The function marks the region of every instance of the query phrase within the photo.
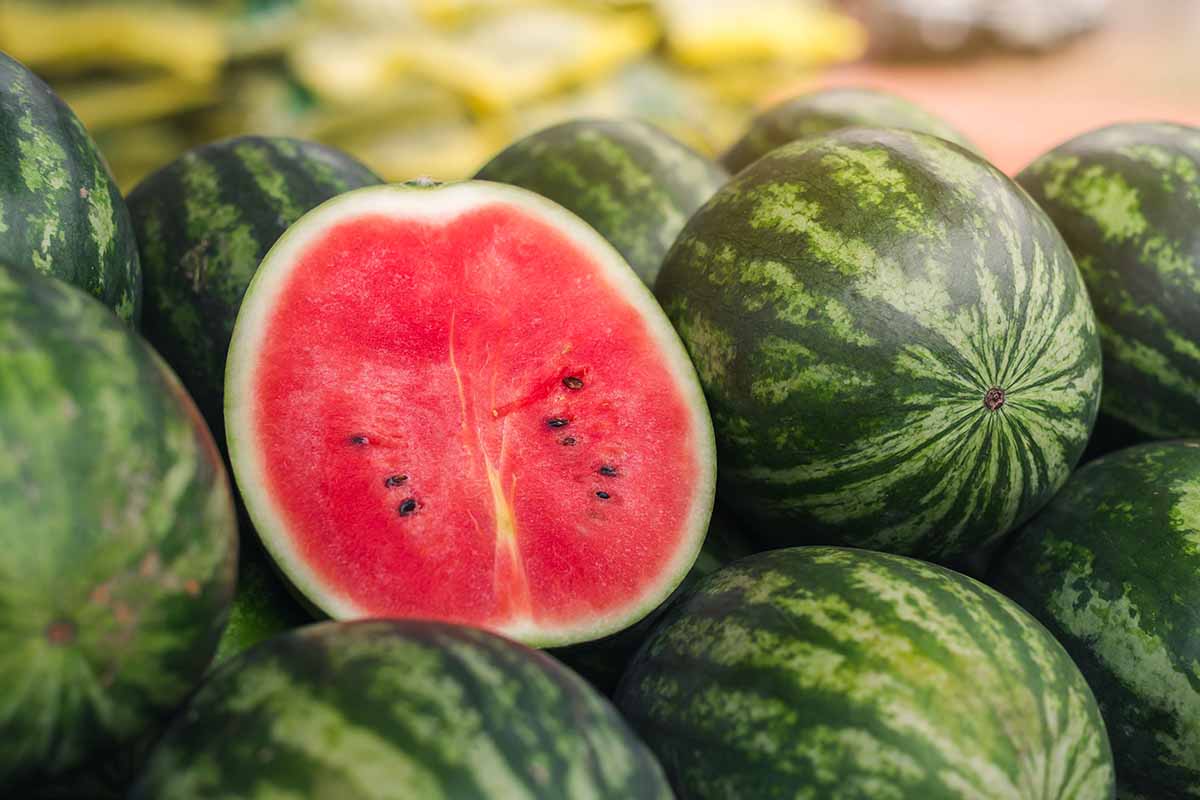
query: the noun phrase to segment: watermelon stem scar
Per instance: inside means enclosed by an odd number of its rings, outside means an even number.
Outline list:
[[[691,363],[660,307],[620,255],[586,224],[552,202],[517,187],[469,182],[428,188],[374,187],[339,196],[301,218],[264,258],[240,311],[227,369],[226,418],[232,462],[257,531],[284,573],[311,602],[334,618],[407,617],[471,624],[535,645],[565,645],[599,638],[629,626],[662,602],[688,571],[702,543],[712,505],[716,457],[708,412]]]
[[[996,411],[1004,404],[1006,396],[1004,390],[996,386],[992,386],[986,393],[983,401],[984,405],[991,411]]]

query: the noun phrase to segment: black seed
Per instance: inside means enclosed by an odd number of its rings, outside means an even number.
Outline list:
[[[604,465],[599,468],[599,474],[608,477],[613,477],[617,476],[617,471],[615,467]]]
[[[577,442],[576,437],[569,436],[564,438],[559,442],[565,446],[574,446]]]
[[[408,476],[403,474],[396,474],[388,477],[385,481],[385,487],[392,488],[399,486],[408,480]]]
[[[610,499],[610,494],[604,491],[597,491],[595,493],[598,498],[604,500]]]
[[[547,425],[552,428],[562,428],[569,424],[569,419],[558,417],[547,419]]]
[[[417,507],[417,503],[415,499],[410,497],[406,499],[399,505],[398,510],[399,514],[403,516],[409,515],[416,511]]]
[[[360,446],[368,444],[369,440],[367,436],[360,434],[349,436],[349,442],[354,445]]]
[[[572,390],[578,390],[584,388],[584,382],[580,378],[573,376],[570,376],[563,378],[562,382],[565,387]]]

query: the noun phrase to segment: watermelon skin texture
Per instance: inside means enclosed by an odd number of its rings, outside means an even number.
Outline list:
[[[555,201],[588,222],[617,249],[647,285],[652,286],[668,250],[689,217],[725,183],[729,176],[721,167],[654,126],[635,119],[585,119],[559,124],[535,133],[512,144],[479,170],[475,178],[520,186]]]
[[[732,173],[736,173],[775,148],[799,139],[830,133],[850,127],[880,127],[904,129],[930,134],[955,143],[969,150],[975,150],[975,146],[958,131],[943,120],[902,97],[879,91],[860,88],[834,88],[797,96],[769,108],[753,119],[747,132],[721,157],[722,164]]]
[[[228,622],[223,632],[213,659],[213,666],[218,665],[271,637],[311,622],[313,617],[290,592],[285,580],[279,576],[258,541],[249,536],[243,536],[238,558],[239,568],[237,586],[231,607]],[[251,530],[250,524],[243,520],[241,530]]]
[[[350,190],[383,182],[375,174],[344,152],[306,141],[279,137],[244,136],[196,147],[142,181],[129,195],[128,202],[138,240],[145,277],[146,308],[142,331],[177,372],[201,409],[218,442],[224,447],[223,387],[226,357],[241,300],[262,258],[279,237],[298,217],[326,200]]]
[[[1200,435],[1200,281],[1200,129],[1168,124],[1122,124],[1087,133],[1047,153],[1021,172],[1017,179],[1052,217],[1076,257],[1098,318],[1104,357],[1104,396],[1096,436],[1108,449],[1124,443]],[[1130,428],[1135,436],[1121,435],[1124,428]]]
[[[160,720],[189,692],[210,662],[227,615],[235,581],[237,536],[231,489],[219,452],[193,404],[160,358],[108,310],[76,289],[27,269],[0,265],[0,448],[7,454],[0,464],[0,728],[7,742],[0,750],[0,785],[22,776],[59,774],[142,733]]]
[[[660,767],[608,702],[550,657],[485,631],[435,622],[406,620],[316,624],[273,639],[216,671],[165,735],[132,792],[130,800],[235,797],[247,800],[287,795],[354,800],[417,798],[424,800],[583,798],[632,800],[672,798]]]
[[[1091,691],[1069,657],[1040,624],[1006,598],[973,579],[928,563],[878,552],[824,547],[800,547],[759,553],[712,574],[670,611],[623,677],[615,702],[658,755],[679,798],[788,797],[888,800],[907,798],[1012,798],[1022,800],[1094,800],[1114,796],[1113,769],[1108,739]]]
[[[1061,493],[1021,533],[997,565],[991,582],[1041,620],[1068,650],[1095,692],[1112,738],[1121,789],[1129,795],[1167,800],[1200,795],[1200,691],[1194,666],[1200,658],[1200,574],[1200,441],[1176,441],[1141,445],[1112,454],[1091,463],[1073,475]]]
[[[1094,314],[1070,253],[1046,216],[1009,178],[955,145],[923,134],[894,130],[855,129],[782,146],[737,175],[690,221],[666,259],[655,292],[690,352],[712,411],[721,467],[718,499],[745,521],[748,534],[768,545],[827,544],[859,546],[946,562],[958,561],[1028,519],[1062,484],[1084,450],[1100,401],[1101,358]]]
[[[14,267],[28,268],[59,278],[93,295],[133,326],[141,319],[142,277],[129,212],[102,155],[81,122],[44,82],[15,60],[0,52],[0,261]]]

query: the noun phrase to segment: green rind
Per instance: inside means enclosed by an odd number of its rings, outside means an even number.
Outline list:
[[[856,88],[834,88],[801,95],[775,105],[755,117],[746,133],[720,160],[731,173],[736,173],[777,147],[807,137],[830,133],[850,127],[898,128],[930,134],[955,143],[969,150],[976,151],[975,146],[958,131],[943,120],[902,97],[875,90]]]
[[[127,200],[138,239],[145,283],[144,334],[179,374],[223,447],[224,443],[223,394],[225,363],[233,328],[242,299],[259,263],[280,235],[304,213],[334,196],[356,188],[382,183],[381,179],[350,156],[331,148],[300,140],[278,137],[244,136],[204,145],[188,152],[139,183]]]
[[[126,205],[99,150],[77,117],[40,78],[0,51],[0,263],[35,270],[77,286],[116,311],[119,317],[136,326],[142,310],[142,279],[135,238]]]
[[[1072,256],[1045,214],[1006,176],[957,146],[927,135],[897,130],[856,129],[785,145],[740,173],[691,219],[666,259],[655,291],[693,358],[712,412],[720,456],[721,497],[755,537],[776,544],[847,544],[946,561],[962,558],[1029,518],[1061,486],[1085,447],[1099,404],[1101,366],[1095,319]],[[983,403],[992,386],[1006,391],[1006,402],[994,412]]]
[[[533,800],[540,798],[633,800],[672,797],[660,767],[611,706],[580,679],[545,655],[480,630],[421,621],[369,621],[312,625],[269,641],[216,671],[161,741],[131,796],[132,800],[213,797],[253,799],[330,797],[345,800],[416,798],[423,800]]]
[[[707,798],[828,798],[874,800],[981,798],[1015,800],[1095,800],[1113,797],[1113,766],[1105,730],[1091,692],[1067,654],[1035,620],[1006,598],[968,577],[913,559],[866,551],[811,546],[754,555],[712,574],[670,612],[622,679],[617,705],[658,755],[680,800]]]
[[[554,200],[590,224],[615,247],[647,285],[652,287],[667,251],[689,217],[725,183],[729,176],[721,167],[647,122],[631,119],[583,119],[552,126],[513,143],[479,170],[475,178],[520,186]]]
[[[1125,793],[1166,800],[1200,796],[1200,463],[1200,441],[1146,444],[1107,456],[1080,469],[1044,511],[1027,526],[998,565],[992,582],[1043,622],[1071,654],[1095,692],[1113,743],[1119,783]]]
[[[219,453],[194,406],[162,361],[109,311],[77,290],[27,269],[0,266],[0,464],[0,728],[6,736],[0,751],[0,785],[20,775],[60,773],[133,737],[154,724],[185,696],[208,665],[228,613],[236,564],[236,523],[228,481]]]
[[[1105,376],[1101,423],[1097,428],[1098,439],[1118,439],[1120,422],[1136,430],[1141,440],[1200,435],[1200,129],[1168,124],[1122,124],[1087,133],[1052,150],[1025,169],[1017,178],[1054,220],[1075,256],[1099,319]]]
[[[290,593],[284,581],[275,571],[267,555],[256,540],[243,536],[238,557],[239,568],[237,586],[227,622],[211,664],[216,666],[245,651],[262,641],[313,621],[313,617]],[[247,523],[243,523],[243,530],[249,529]]]

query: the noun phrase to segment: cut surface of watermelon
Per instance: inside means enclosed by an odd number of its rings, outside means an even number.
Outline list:
[[[275,560],[309,600],[333,617],[419,617],[478,625],[535,645],[557,645],[594,639],[630,625],[662,601],[687,572],[702,542],[712,504],[716,457],[708,413],[691,364],[664,314],[622,258],[593,229],[557,205],[523,190],[482,181],[431,188],[371,187],[333,199],[299,220],[264,258],[239,313],[227,368],[226,419],[233,467],[256,527]]]

